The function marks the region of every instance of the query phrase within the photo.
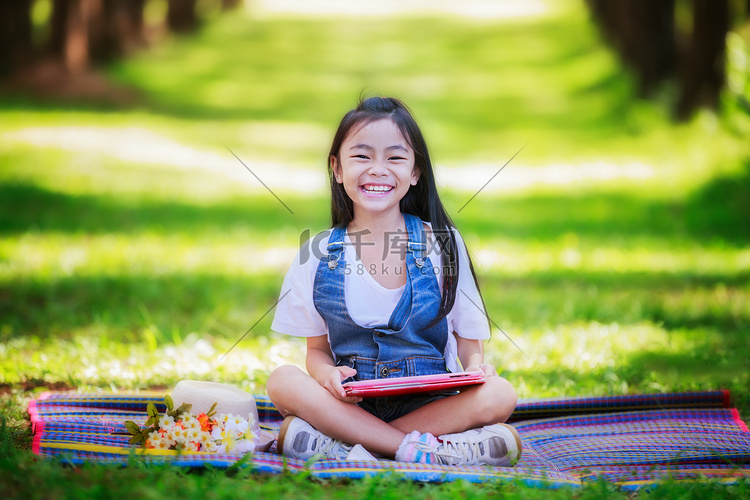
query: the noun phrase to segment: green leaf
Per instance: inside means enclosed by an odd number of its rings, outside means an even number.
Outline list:
[[[158,418],[156,417],[150,417],[145,423],[145,425],[150,426],[155,424],[158,422]]]
[[[137,444],[143,440],[138,438],[141,436],[134,436],[128,441],[130,445],[131,444]]]
[[[218,403],[219,402],[215,402],[211,407],[208,412],[206,416],[211,417],[216,413],[215,410]]]
[[[178,415],[182,413],[190,413],[192,409],[192,404],[186,403],[184,403],[176,410]]]
[[[320,453],[315,453],[317,454],[312,455],[309,459],[305,461],[305,467],[310,467],[315,463],[318,461],[325,459],[326,457],[325,455]]]
[[[248,452],[238,461],[233,464],[233,465],[229,467],[228,472],[235,472],[242,467],[244,467],[247,465],[252,465],[253,454],[252,452]]]
[[[173,400],[170,395],[166,395],[165,398],[165,403],[167,407],[168,410],[173,410],[174,406],[174,404]]]
[[[130,433],[134,435],[141,432],[140,427],[139,425],[134,422],[130,421],[126,421],[124,424],[126,428]]]
[[[154,417],[158,416],[159,412],[154,404],[155,403],[149,402],[147,406],[147,412],[149,416]]]

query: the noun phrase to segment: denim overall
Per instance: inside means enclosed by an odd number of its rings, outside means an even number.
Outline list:
[[[357,271],[343,260],[346,228],[333,228],[327,248],[327,255],[322,257],[316,273],[313,296],[314,305],[328,326],[330,344],[338,366],[346,365],[356,369],[356,380],[436,374],[448,372],[444,356],[448,335],[446,318],[429,328],[424,329],[437,315],[441,299],[440,290],[429,257],[425,257],[426,246],[421,219],[409,214],[403,214],[408,235],[406,258],[407,282],[404,291],[387,324],[370,327],[358,326],[350,316],[346,305],[344,284],[346,275]],[[391,421],[437,398],[433,396],[403,396],[364,399],[360,406],[385,421]]]

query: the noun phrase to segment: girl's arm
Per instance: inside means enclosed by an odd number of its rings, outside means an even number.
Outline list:
[[[484,363],[483,350],[483,344],[481,339],[467,339],[456,335],[458,356],[462,366],[465,371],[484,371],[485,377],[498,376],[494,365]]]
[[[330,345],[326,335],[321,336],[307,337],[307,343],[306,366],[308,372],[320,385],[326,389],[336,398],[343,401],[353,403],[357,403],[361,401],[362,397],[347,397],[341,382],[347,378],[354,376],[356,373],[356,369],[346,366],[336,366],[331,351]]]

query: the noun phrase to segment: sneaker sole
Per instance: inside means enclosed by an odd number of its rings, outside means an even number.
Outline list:
[[[278,436],[277,441],[277,453],[284,455],[283,451],[284,449],[284,442],[285,438],[288,428],[291,423],[296,417],[294,416],[287,416],[282,423],[281,427],[280,427]]]
[[[516,429],[512,426],[508,424],[502,423],[498,425],[501,425],[509,429],[509,430],[513,435],[515,439],[518,451],[518,455],[515,459],[516,464],[520,460],[522,453],[522,441],[520,435]]]

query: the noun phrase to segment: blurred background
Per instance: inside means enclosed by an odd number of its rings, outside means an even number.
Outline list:
[[[166,388],[183,378],[225,381],[262,394],[268,372],[280,363],[304,363],[304,343],[269,331],[282,279],[304,236],[328,228],[330,216],[326,184],[326,156],[336,125],[361,94],[398,96],[412,108],[430,146],[444,200],[471,251],[494,328],[486,355],[525,397],[730,388],[748,415],[750,288],[750,5],[746,0],[466,0],[462,1],[226,0],[17,0],[0,4],[0,388],[5,395],[46,388]]]

